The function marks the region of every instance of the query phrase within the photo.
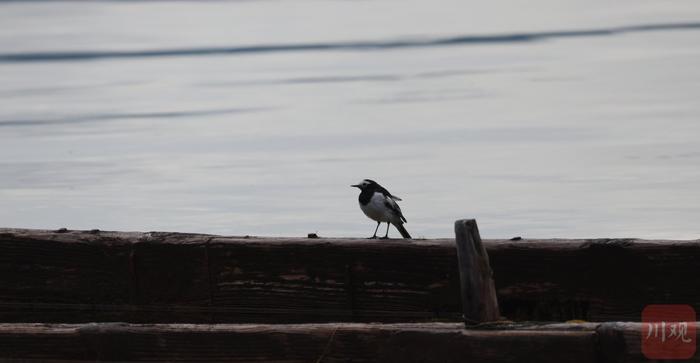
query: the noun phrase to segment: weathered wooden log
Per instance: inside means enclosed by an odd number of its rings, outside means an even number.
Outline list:
[[[403,240],[250,238],[168,233],[71,232],[59,233],[31,230],[0,230],[0,322],[78,322],[101,321],[154,322],[261,322],[394,321],[457,320],[459,316],[459,289],[454,248],[441,241],[407,241]]]
[[[512,320],[541,320],[545,321],[579,319],[591,321],[640,321],[643,308],[650,304],[688,304],[700,312],[700,290],[693,276],[700,276],[700,241],[641,240],[637,239],[595,239],[573,240],[552,239],[548,240],[525,240],[519,241],[499,240],[485,241],[493,269],[502,314]]]
[[[467,362],[471,361],[488,362],[646,362],[639,351],[639,327],[627,324],[519,324],[488,326],[477,329],[465,329],[458,323],[386,324],[231,325],[227,324],[207,325],[177,324],[137,325],[117,323],[75,325],[27,324],[0,324],[0,361],[42,360],[99,361],[152,361],[303,362]],[[598,333],[603,326],[606,334]]]
[[[482,242],[476,221],[472,219],[455,221],[455,231],[461,286],[462,308],[465,324],[470,325],[491,321],[499,320],[499,311],[492,271],[490,266],[488,254]]]
[[[376,241],[360,239],[252,238],[170,233],[136,233],[72,231],[61,233],[40,230],[0,229],[0,322],[59,322],[122,321],[140,323],[171,322],[214,323],[281,323],[346,321],[367,322],[371,321],[394,322],[441,320],[459,321],[461,314],[459,273],[454,239]],[[700,292],[693,276],[700,276],[700,241],[594,240],[523,240],[518,241],[502,240],[483,240],[491,262],[501,314],[508,319],[562,321],[572,319],[595,321],[640,321],[640,314],[646,304],[689,304],[700,312]]]

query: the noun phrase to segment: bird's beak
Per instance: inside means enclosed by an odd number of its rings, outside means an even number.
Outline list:
[[[361,186],[358,184],[354,184],[356,185],[351,185],[351,187],[355,187],[359,188]]]

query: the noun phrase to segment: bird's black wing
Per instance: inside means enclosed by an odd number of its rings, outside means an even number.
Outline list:
[[[406,218],[403,215],[400,208],[396,202],[390,197],[392,196],[386,196],[384,203],[385,206],[398,216],[400,217],[403,222],[407,222]]]
[[[382,193],[385,197],[400,201],[403,199],[393,195],[386,189],[380,185],[377,184],[376,187],[376,191]]]

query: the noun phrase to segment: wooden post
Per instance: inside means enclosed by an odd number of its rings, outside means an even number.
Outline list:
[[[499,311],[494,282],[487,252],[481,239],[476,222],[473,218],[455,221],[455,229],[460,279],[464,323],[468,326],[490,321],[495,321],[499,319]]]

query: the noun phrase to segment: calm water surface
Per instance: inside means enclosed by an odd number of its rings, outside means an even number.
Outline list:
[[[401,197],[408,230],[416,237],[450,237],[455,218],[477,217],[484,237],[597,237],[700,238],[700,1],[507,1],[483,2],[447,1],[438,6],[429,1],[269,1],[195,2],[0,2],[0,227],[126,230],[164,230],[231,234],[276,235],[369,236],[375,226],[357,208],[357,190],[348,186],[364,178],[373,178]]]

